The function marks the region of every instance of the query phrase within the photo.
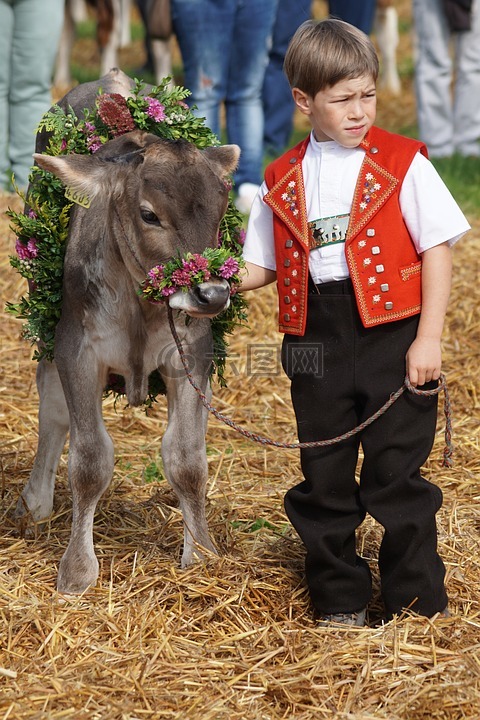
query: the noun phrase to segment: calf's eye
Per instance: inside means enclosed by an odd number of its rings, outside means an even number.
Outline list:
[[[155,225],[160,226],[160,222],[156,214],[152,210],[145,208],[141,208],[140,211],[141,217],[144,222],[151,225]]]

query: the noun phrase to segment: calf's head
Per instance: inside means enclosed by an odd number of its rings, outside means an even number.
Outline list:
[[[180,254],[201,253],[208,247],[214,247],[218,244],[219,225],[228,205],[228,185],[226,181],[237,165],[240,149],[234,145],[211,147],[201,150],[186,141],[168,141],[140,131],[133,131],[108,142],[94,156],[80,155],[56,156],[34,155],[37,164],[58,176],[71,190],[89,199],[89,206],[81,220],[118,248],[123,262],[139,285],[152,267]],[[226,308],[229,301],[229,286],[225,280],[214,278],[185,292],[180,291],[169,297],[171,307],[182,309],[191,315],[214,316]]]

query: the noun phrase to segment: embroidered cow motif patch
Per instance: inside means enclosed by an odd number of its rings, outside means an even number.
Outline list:
[[[287,191],[281,195],[282,198],[285,202],[285,208],[291,211],[294,216],[297,216],[299,212],[297,202],[298,198],[297,196],[296,185],[295,181],[290,181],[287,186]]]
[[[372,173],[366,173],[365,180],[362,191],[362,197],[361,201],[359,205],[361,211],[365,210],[368,206],[371,201],[377,198],[377,193],[381,188],[381,184],[376,181],[376,179]]]

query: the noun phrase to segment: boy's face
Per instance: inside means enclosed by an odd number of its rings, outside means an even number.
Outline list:
[[[357,78],[341,80],[336,84],[318,92],[313,98],[297,88],[292,89],[292,93],[297,106],[303,114],[309,117],[317,141],[325,141],[334,140],[344,147],[353,148],[359,145],[374,122],[376,114],[376,93],[375,82],[371,76],[364,75]]]

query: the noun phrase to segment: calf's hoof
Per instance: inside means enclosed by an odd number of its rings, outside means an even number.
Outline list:
[[[89,587],[95,585],[97,581],[99,573],[99,565],[96,556],[86,558],[78,556],[72,558],[71,553],[70,555],[68,549],[60,561],[57,582],[57,591],[62,595],[67,596],[74,596],[83,594]]]
[[[192,544],[185,547],[184,548],[181,560],[181,567],[185,568],[196,563],[205,561],[210,557],[218,557],[218,552],[214,545],[208,541],[208,545],[202,546],[198,544]]]
[[[24,497],[21,495],[13,512],[12,519],[16,526],[18,535],[23,538],[32,539],[36,538],[44,529],[48,519],[51,513],[44,514],[31,511]]]

